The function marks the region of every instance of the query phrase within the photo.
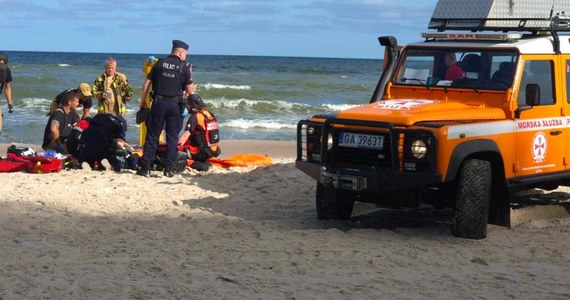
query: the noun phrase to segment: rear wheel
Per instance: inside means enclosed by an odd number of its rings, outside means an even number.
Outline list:
[[[489,161],[477,159],[470,159],[465,161],[460,171],[457,188],[455,211],[455,224],[453,227],[453,234],[458,237],[477,239],[485,238],[487,233],[487,226],[489,211],[489,204],[491,196],[492,180],[492,167]]]
[[[316,193],[316,207],[318,219],[339,219],[344,220],[350,218],[354,207],[354,193],[343,190],[339,190],[324,186],[323,184],[317,182]]]

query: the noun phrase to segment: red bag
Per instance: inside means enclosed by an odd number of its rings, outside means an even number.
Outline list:
[[[28,160],[29,156],[24,156],[18,155],[14,153],[8,153],[8,157],[4,160],[0,160],[0,172],[15,172],[28,170],[27,169],[29,158]]]
[[[62,170],[63,165],[64,161],[56,158],[52,158],[40,156],[23,156],[17,155],[13,153],[9,153],[7,159],[3,160],[0,160],[0,172],[8,172],[27,171],[30,173],[35,173],[39,174],[44,173],[58,172]]]
[[[20,161],[0,160],[0,172],[14,172],[23,171],[27,170],[28,163],[26,162]]]
[[[63,161],[56,158],[52,158],[40,156],[30,156],[27,166],[27,171],[30,173],[35,173],[40,174],[45,173],[58,172],[62,170]]]

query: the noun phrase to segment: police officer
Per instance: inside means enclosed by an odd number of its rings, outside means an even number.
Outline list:
[[[164,167],[164,175],[168,177],[174,176],[175,162],[178,153],[177,144],[179,131],[182,126],[183,118],[180,113],[179,104],[185,96],[184,91],[188,95],[193,94],[195,86],[191,78],[191,71],[189,66],[185,61],[189,46],[185,42],[178,40],[173,40],[171,54],[167,57],[158,60],[149,73],[143,85],[140,101],[140,108],[145,110],[146,106],[145,98],[152,83],[152,101],[150,114],[149,118],[146,122],[147,128],[147,132],[143,149],[144,152],[141,161],[141,167],[137,173],[138,175],[149,177],[151,165],[156,158],[159,138],[163,125],[165,126],[167,146],[166,155],[163,161]]]

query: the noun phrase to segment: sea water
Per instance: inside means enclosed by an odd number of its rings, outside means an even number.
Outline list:
[[[213,56],[188,54],[187,61],[193,64],[193,79],[196,83],[196,93],[202,97],[208,107],[219,119],[221,139],[253,139],[291,141],[295,139],[297,122],[314,114],[333,113],[369,102],[381,73],[381,60],[365,59],[279,57],[239,56]],[[148,56],[162,57],[166,54],[152,54],[70,53],[7,51],[13,78],[12,86],[14,107],[14,113],[8,115],[4,94],[0,95],[0,102],[4,116],[4,126],[0,139],[0,143],[24,143],[41,144],[51,100],[63,90],[77,87],[82,81],[91,84],[103,72],[105,60],[110,56],[118,61],[117,71],[125,74],[135,91],[134,99],[127,104],[126,119],[128,123],[127,141],[136,144],[139,140],[139,126],[134,122],[144,78],[143,63]],[[97,106],[95,102],[90,114],[95,114]]]

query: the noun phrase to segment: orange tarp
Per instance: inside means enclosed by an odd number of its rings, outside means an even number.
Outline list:
[[[207,160],[214,166],[226,168],[231,167],[236,167],[259,166],[268,165],[272,164],[272,158],[264,155],[258,154],[237,154],[231,156],[224,159],[210,158],[212,159]]]

